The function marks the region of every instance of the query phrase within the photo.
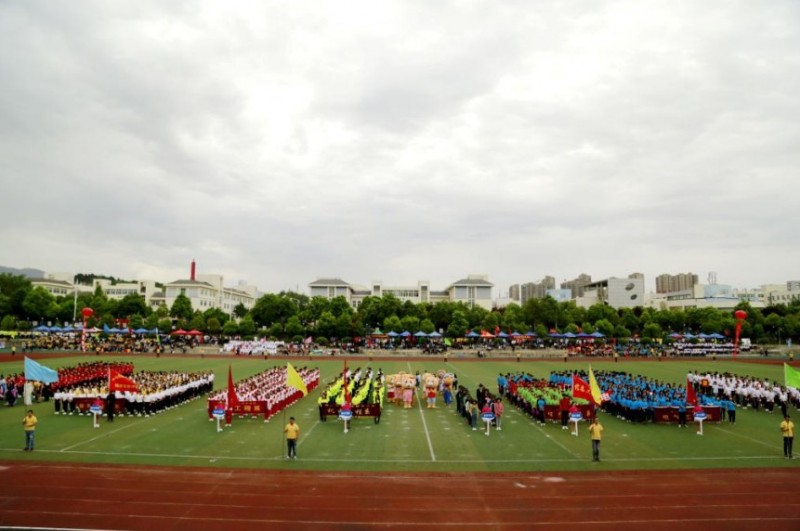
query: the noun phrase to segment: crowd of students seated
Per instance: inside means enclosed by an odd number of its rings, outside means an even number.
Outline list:
[[[262,402],[266,404],[265,419],[269,419],[273,415],[287,407],[303,397],[302,392],[287,384],[287,368],[277,366],[238,382],[235,386],[236,395],[240,402]],[[315,368],[300,367],[296,369],[310,393],[319,383],[319,369]],[[227,389],[221,389],[209,396],[209,402],[227,402]]]

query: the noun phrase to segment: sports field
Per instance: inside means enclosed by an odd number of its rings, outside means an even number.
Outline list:
[[[266,424],[262,419],[235,419],[232,427],[218,434],[202,399],[148,418],[123,417],[94,429],[88,416],[54,416],[51,403],[33,406],[40,420],[34,453],[23,452],[22,406],[0,408],[0,470],[6,486],[0,494],[0,529],[43,528],[145,530],[357,529],[456,527],[463,530],[591,527],[596,530],[755,529],[768,525],[772,531],[799,529],[800,517],[796,469],[800,461],[783,459],[778,414],[739,409],[736,424],[708,424],[702,437],[673,425],[634,425],[600,413],[605,430],[600,463],[591,462],[590,442],[584,426],[577,438],[555,424],[540,427],[508,405],[502,431],[472,431],[451,407],[404,409],[387,404],[379,425],[369,418],[356,420],[347,435],[339,421],[319,422],[314,394],[291,406],[286,413],[296,417],[302,429],[298,461],[283,460],[282,413]],[[545,379],[552,370],[587,369],[589,362],[470,360],[394,359],[371,363],[385,372],[449,370],[472,392],[480,382],[494,390],[497,373],[524,371]],[[593,370],[612,368],[683,384],[687,370],[718,370],[782,381],[782,364],[687,361],[610,362],[594,360]],[[214,370],[217,388],[225,385],[229,364],[237,381],[288,361],[224,357],[131,357],[138,370]],[[320,366],[323,383],[342,371],[343,361],[326,359],[292,360],[294,366]],[[48,367],[71,366],[92,358],[34,356]],[[2,372],[21,372],[23,360],[2,357]],[[368,364],[364,358],[349,361],[352,368]]]
[[[39,419],[34,454],[21,452],[24,441],[21,426],[24,406],[0,408],[0,460],[17,460],[293,470],[358,471],[489,472],[795,467],[797,462],[783,459],[779,411],[770,413],[739,408],[736,425],[706,423],[703,437],[696,435],[694,428],[680,429],[675,425],[631,424],[600,412],[600,419],[605,428],[601,463],[592,463],[589,437],[583,424],[577,438],[553,423],[542,428],[508,404],[502,431],[472,431],[456,413],[454,405],[447,409],[440,398],[437,409],[427,409],[416,400],[413,410],[386,404],[380,424],[369,418],[356,419],[346,435],[340,422],[332,418],[322,424],[317,415],[316,392],[287,409],[302,427],[298,461],[284,462],[283,415],[279,414],[266,424],[263,419],[235,418],[233,425],[219,434],[207,417],[205,400],[199,400],[148,418],[121,417],[94,430],[90,417],[54,415],[52,403],[35,404],[33,408]],[[565,363],[561,361],[479,361],[439,358],[427,360],[381,360],[370,364],[386,373],[446,370],[456,373],[460,383],[474,392],[479,382],[495,391],[497,373],[524,371],[546,379],[552,370],[588,369],[588,361]],[[781,364],[710,361],[592,361],[593,370],[619,370],[677,383],[684,383],[687,371],[719,371],[783,381]],[[229,364],[237,381],[276,365],[285,365],[286,359],[211,357],[112,357],[107,359],[132,359],[137,370],[214,370],[217,388],[225,385]],[[323,382],[333,379],[343,368],[343,361],[326,359],[293,360],[295,366],[319,366]],[[72,366],[95,357],[59,357],[33,356],[49,367]],[[22,371],[22,358],[0,365],[5,374]],[[355,358],[348,363],[352,368],[369,365],[368,360]]]

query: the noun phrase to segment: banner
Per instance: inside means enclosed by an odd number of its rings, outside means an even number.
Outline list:
[[[694,388],[692,384],[687,377],[686,384],[686,403],[693,405],[697,403],[697,399],[696,394]]]
[[[600,405],[603,400],[603,395],[600,388],[598,383],[590,366],[589,369],[589,381],[592,398],[596,405]]]
[[[227,406],[229,409],[239,405],[239,401],[238,396],[236,392],[233,380],[231,366],[229,365],[228,383],[227,394]]]
[[[584,380],[575,374],[573,374],[573,385],[572,392],[573,398],[578,398],[585,399],[589,401],[593,401],[591,390],[589,384]]]
[[[793,387],[800,390],[800,371],[797,370],[785,363],[784,364],[784,385],[787,387]]]
[[[302,392],[304,397],[308,394],[308,390],[304,382],[299,374],[291,364],[287,362],[286,384]]]
[[[24,371],[26,380],[37,381],[44,383],[54,383],[58,381],[58,374],[55,370],[45,367],[34,360],[26,357],[24,359]]]
[[[118,391],[125,391],[138,392],[138,385],[131,379],[112,369],[109,369],[109,389],[111,392]]]

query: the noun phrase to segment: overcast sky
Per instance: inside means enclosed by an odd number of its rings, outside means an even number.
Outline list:
[[[405,285],[428,279],[437,290],[471,273],[487,274],[498,292],[551,274],[560,282],[586,272],[597,280],[642,271],[649,291],[659,273],[717,273],[719,283],[750,288],[800,277],[800,1],[602,1],[202,2],[152,1],[45,2],[8,0],[0,3],[0,207],[0,265],[164,281],[187,278],[193,257],[200,273],[222,274],[229,286],[243,279],[267,292],[300,288],[319,277],[338,277],[356,284]]]

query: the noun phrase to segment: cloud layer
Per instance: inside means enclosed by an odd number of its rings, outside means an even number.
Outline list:
[[[798,193],[800,189],[800,5],[793,1],[753,2],[413,2],[202,2],[60,3],[19,1],[0,4],[0,174],[3,180],[0,265],[167,280],[185,277],[192,257],[202,272],[224,274],[229,284],[244,279],[266,291],[301,288],[320,276],[338,276],[354,283],[406,284],[429,279],[437,290],[471,272],[486,273],[499,290],[548,275],[567,280],[585,271],[597,279],[643,271],[651,290],[659,273],[716,271],[720,282],[746,288],[798,278]]]

